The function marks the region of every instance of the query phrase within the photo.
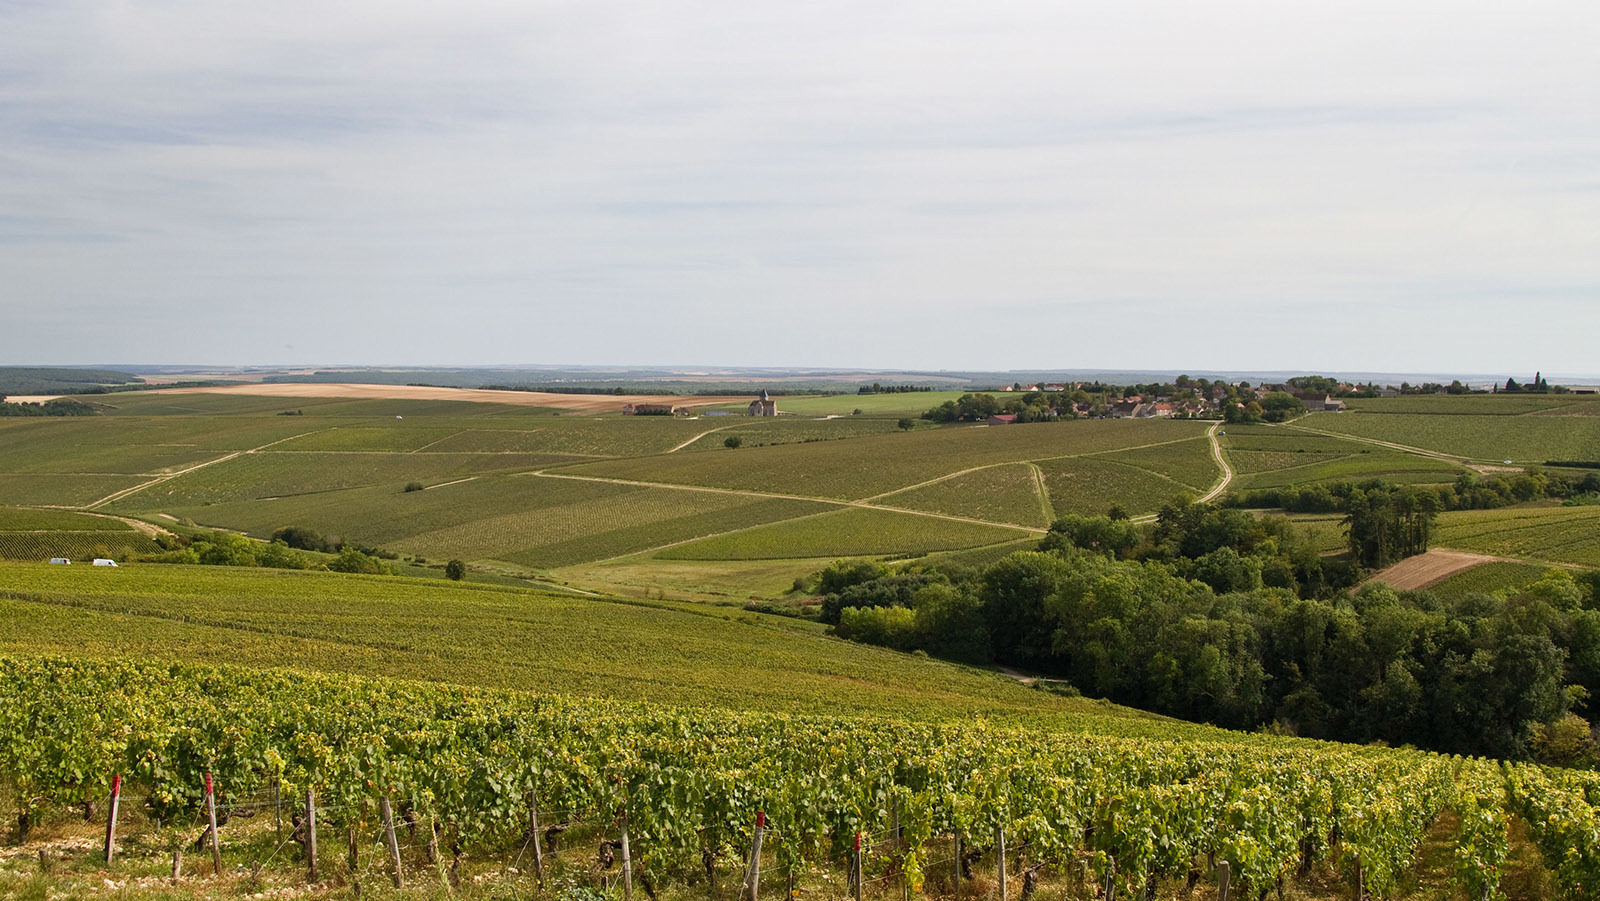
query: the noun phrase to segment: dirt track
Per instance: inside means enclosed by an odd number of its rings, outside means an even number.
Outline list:
[[[1422,554],[1408,558],[1371,576],[1367,582],[1383,582],[1398,590],[1415,590],[1429,587],[1453,575],[1481,564],[1504,559],[1497,557],[1446,550],[1431,550]]]
[[[586,412],[618,412],[627,403],[654,403],[693,406],[749,402],[750,396],[609,395],[590,395],[434,387],[333,383],[254,383],[211,387],[164,389],[163,394],[212,394],[272,397],[429,400],[446,400],[534,406]]]

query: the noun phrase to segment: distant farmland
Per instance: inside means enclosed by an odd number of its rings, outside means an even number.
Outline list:
[[[175,528],[225,528],[264,539],[283,526],[300,526],[431,562],[458,557],[482,569],[640,593],[672,586],[701,597],[769,596],[836,557],[981,556],[1022,545],[1065,513],[1151,515],[1179,496],[1199,497],[1221,481],[1204,421],[1150,419],[1084,420],[995,427],[900,420],[944,400],[945,392],[778,399],[780,410],[815,410],[760,420],[741,415],[746,398],[694,398],[735,412],[724,417],[624,417],[618,397],[361,386],[274,384],[192,392],[150,391],[90,397],[104,416],[0,422],[0,506],[89,508]],[[1594,402],[1519,398],[1406,398],[1403,411],[1364,401],[1358,413],[1318,414],[1284,425],[1228,425],[1217,439],[1243,490],[1377,477],[1393,481],[1451,481],[1468,469],[1446,454],[1398,449],[1465,441],[1488,424],[1491,435],[1533,434],[1525,453],[1539,449],[1540,423],[1577,423],[1576,435],[1600,418],[1567,414],[1600,409]],[[1443,517],[1438,543],[1497,556],[1536,556],[1576,563],[1600,562],[1590,547],[1600,528],[1586,513],[1492,511]],[[149,537],[118,530],[119,544],[61,525],[53,546],[76,553],[150,553]],[[3,554],[41,560],[49,548],[15,529]],[[1341,546],[1335,522],[1326,547]]]

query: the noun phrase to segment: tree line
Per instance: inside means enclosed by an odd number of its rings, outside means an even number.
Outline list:
[[[1436,512],[1475,509],[1492,509],[1543,499],[1574,499],[1600,493],[1600,471],[1577,473],[1547,473],[1537,468],[1530,468],[1525,472],[1510,476],[1500,475],[1481,477],[1475,473],[1463,472],[1451,484],[1407,486],[1403,491],[1418,503],[1431,505]],[[1358,483],[1349,481],[1251,490],[1231,494],[1222,502],[1228,506],[1261,509],[1280,509],[1294,513],[1345,513],[1357,495],[1381,481],[1370,480]]]
[[[0,417],[15,417],[78,416],[97,415],[97,410],[91,405],[68,399],[56,399],[43,402],[6,402],[5,395],[0,395]]]
[[[1552,570],[1537,582],[1504,595],[1474,594],[1448,602],[1428,592],[1398,592],[1382,584],[1352,589],[1363,571],[1356,558],[1324,558],[1283,519],[1191,503],[1170,507],[1148,528],[1105,517],[1068,517],[1056,523],[1038,547],[978,568],[938,562],[890,569],[867,563],[838,563],[819,574],[815,588],[824,595],[821,615],[841,637],[973,663],[1001,663],[1059,678],[1083,693],[1163,714],[1235,728],[1267,728],[1318,738],[1410,744],[1447,752],[1517,758],[1539,755],[1581,760],[1599,751],[1579,713],[1600,685],[1600,574]],[[1402,553],[1428,518],[1391,485],[1365,489],[1347,513],[1351,547]]]

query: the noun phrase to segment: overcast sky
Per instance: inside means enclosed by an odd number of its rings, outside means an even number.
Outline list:
[[[576,2],[300,2],[0,0],[0,363],[706,364],[961,368],[1279,369],[1600,374],[1600,3],[1582,2],[1013,2],[1009,0]]]

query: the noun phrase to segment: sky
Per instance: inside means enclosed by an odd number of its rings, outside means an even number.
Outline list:
[[[1600,375],[1600,3],[1584,2],[1215,2],[971,0],[752,2],[204,0],[0,0],[0,364],[138,363],[233,365],[699,364],[937,369],[1231,369]]]

